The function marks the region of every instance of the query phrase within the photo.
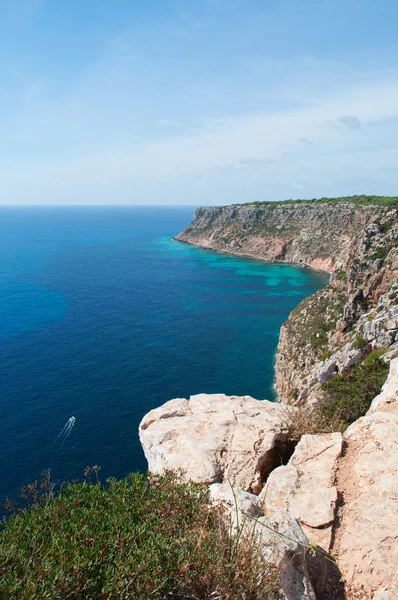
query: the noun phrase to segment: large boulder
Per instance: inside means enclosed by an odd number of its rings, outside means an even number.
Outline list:
[[[374,319],[365,322],[363,326],[364,339],[372,343],[373,348],[386,348],[392,344],[396,338],[398,331],[398,305],[393,305],[391,306],[385,306],[379,311]]]
[[[266,515],[257,519],[253,534],[257,537],[266,559],[277,566],[280,572],[280,585],[286,600],[317,600],[315,595],[308,572],[308,540],[299,523],[291,514],[270,507],[264,509]]]
[[[223,506],[227,510],[231,517],[231,522],[233,527],[238,527],[245,522],[249,523],[254,519],[262,514],[262,503],[258,496],[245,491],[240,488],[233,487],[227,482],[222,484],[218,483],[211,484],[209,488],[211,501],[215,504]]]
[[[287,438],[287,429],[283,417],[283,408],[280,404],[267,401],[258,401],[249,396],[238,397],[221,394],[198,394],[188,399],[175,399],[148,413],[143,419],[139,427],[139,437],[151,472],[160,473],[169,470],[180,470],[187,479],[208,484],[226,481],[247,491],[257,493],[262,489],[262,484],[286,450]]]
[[[265,506],[258,496],[246,492],[240,488],[234,488],[228,483],[210,485],[210,496],[213,503],[221,505],[226,509],[226,516],[231,520],[232,530],[239,535],[242,544],[248,538],[255,541],[256,545],[261,551],[266,561],[271,565],[277,567],[280,573],[280,585],[283,596],[286,600],[315,600],[315,596],[308,572],[308,541],[297,520],[291,515],[272,506]]]
[[[342,437],[340,433],[304,435],[298,444],[288,464],[275,469],[270,475],[264,488],[258,497],[267,505],[288,512],[298,519],[311,544],[319,546],[328,553],[330,549],[331,539],[337,501],[336,472],[339,458],[342,452]]]

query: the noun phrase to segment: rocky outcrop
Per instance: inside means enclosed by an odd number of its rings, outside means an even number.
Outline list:
[[[311,544],[318,546],[329,552],[332,539],[332,527],[334,522],[338,495],[336,483],[336,472],[339,458],[342,452],[342,437],[340,433],[318,435],[304,435],[298,444],[287,466],[280,466],[271,473],[259,497],[264,503],[285,511],[297,518],[301,525]]]
[[[275,507],[272,504],[268,506],[256,496],[248,493],[239,488],[234,488],[228,483],[214,484],[210,486],[210,495],[213,502],[222,505],[225,509],[234,529],[239,531],[243,539],[255,540],[256,546],[260,546],[262,554],[268,563],[277,567],[281,574],[280,585],[283,596],[286,600],[315,600],[316,598],[308,572],[308,540],[294,516]]]
[[[197,210],[192,224],[178,236],[179,240],[235,254],[247,255],[266,260],[302,264],[321,269],[331,274],[328,286],[303,302],[293,311],[281,331],[276,366],[278,390],[282,401],[292,403],[293,414],[301,414],[293,405],[322,406],[328,403],[329,382],[339,375],[353,372],[363,379],[377,360],[382,367],[382,378],[377,379],[377,391],[384,380],[387,367],[376,350],[385,350],[383,360],[391,365],[389,375],[380,393],[369,387],[375,397],[366,415],[354,422],[344,433],[303,435],[296,447],[290,442],[284,405],[243,397],[201,394],[187,399],[175,399],[145,416],[140,426],[140,437],[150,469],[157,474],[168,469],[182,471],[187,479],[209,484],[212,501],[223,505],[229,513],[234,530],[243,525],[243,535],[257,535],[265,558],[280,568],[281,584],[285,599],[342,600],[340,574],[333,560],[324,561],[324,553],[329,551],[336,560],[344,581],[346,600],[392,600],[398,593],[398,322],[398,210],[395,206],[364,206],[348,202],[250,205]]]
[[[281,583],[286,598],[297,599],[314,598],[313,593],[320,600],[341,599],[340,571],[345,583],[345,600],[389,600],[398,588],[398,425],[398,357],[393,357],[396,347],[391,349],[390,373],[381,393],[375,398],[367,414],[351,425],[344,433],[304,435],[295,448],[289,444],[283,405],[248,398],[200,394],[188,400],[176,399],[149,413],[140,424],[140,436],[151,470],[157,473],[168,469],[183,470],[186,478],[209,484],[212,501],[223,504],[231,514],[233,529],[243,525],[248,534],[258,536],[265,558],[281,569]],[[309,552],[309,545],[330,553],[337,560],[338,570],[331,559],[325,560],[322,554]]]
[[[273,262],[286,262],[309,266],[332,274],[328,286],[303,302],[292,312],[281,331],[276,362],[276,383],[281,400],[310,406],[329,402],[322,385],[337,375],[347,372],[359,365],[369,352],[376,349],[387,348],[398,341],[398,210],[395,204],[380,206],[364,205],[349,199],[338,202],[310,202],[260,203],[225,207],[197,209],[192,222],[176,239],[184,242],[238,255],[243,255]]]
[[[263,482],[275,466],[275,461],[288,452],[287,431],[281,406],[272,402],[255,400],[248,396],[239,397],[220,394],[200,394],[191,397],[189,401],[185,399],[175,399],[148,413],[140,423],[139,434],[150,471],[158,473],[168,470],[180,470],[185,473],[187,478],[202,483],[210,483],[227,481],[248,491],[260,492]]]
[[[390,363],[390,369],[388,377],[379,395],[375,397],[367,414],[371,414],[377,411],[390,412],[398,412],[398,357],[392,359]],[[398,348],[396,350],[398,354]]]
[[[302,302],[291,314],[282,328],[278,348],[276,369],[278,390],[282,400],[311,406],[328,403],[328,397],[322,385],[337,375],[349,372],[360,364],[371,351],[388,348],[398,340],[398,253],[396,247],[385,246],[386,257],[382,260],[372,261],[377,251],[370,240],[365,253],[355,254],[344,270],[337,270],[332,276],[328,286]],[[398,246],[398,238],[394,238],[394,244]]]
[[[346,581],[347,594],[349,598],[360,598],[364,600],[383,597],[384,592],[398,589],[398,472],[397,467],[398,445],[398,400],[384,405],[388,412],[382,410],[373,412],[354,423],[347,431],[344,437],[347,444],[347,451],[340,465],[338,483],[343,502],[339,515],[339,525],[333,550],[338,558],[339,565]]]
[[[361,230],[373,212],[367,208],[363,213],[356,210],[354,205],[349,203],[342,204],[338,207],[325,205],[319,206],[303,203],[293,203],[282,203],[249,204],[223,207],[200,208],[195,211],[193,222],[175,239],[200,246],[271,261],[304,264],[329,273],[333,272],[336,264],[346,264],[350,255],[351,247],[357,231]]]
[[[223,506],[227,511],[232,523],[232,527],[238,528],[240,524],[246,522],[250,526],[254,520],[263,514],[262,507],[262,502],[258,496],[245,491],[241,488],[234,487],[228,482],[224,483],[214,483],[209,486],[210,496],[212,503]]]

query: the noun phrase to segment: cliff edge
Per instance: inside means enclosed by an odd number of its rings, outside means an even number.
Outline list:
[[[398,199],[360,196],[351,198],[259,203],[221,207],[198,208],[190,225],[175,238],[179,241],[236,255],[247,256],[271,262],[281,262],[307,266],[331,274],[326,288],[306,299],[292,312],[281,330],[276,363],[276,385],[282,402],[312,405],[334,404],[340,396],[329,382],[337,376],[349,377],[353,370],[365,363],[364,370],[369,369],[368,356],[375,351],[390,351],[390,359],[398,343]],[[375,389],[383,383],[381,373]],[[369,402],[377,391],[372,389],[369,395]],[[352,421],[360,415],[355,415],[348,421]]]

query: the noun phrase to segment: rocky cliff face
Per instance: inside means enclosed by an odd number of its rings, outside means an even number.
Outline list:
[[[198,209],[190,226],[176,239],[220,251],[276,262],[290,262],[320,269],[331,275],[327,287],[302,302],[290,315],[281,332],[277,360],[277,385],[282,400],[294,406],[233,396],[200,394],[187,399],[175,399],[145,415],[138,432],[151,471],[160,472],[169,469],[182,471],[184,477],[209,485],[211,501],[225,506],[232,527],[242,538],[253,534],[267,561],[279,569],[281,596],[287,600],[392,600],[398,596],[398,496],[397,451],[398,429],[398,209],[394,206],[366,206],[350,201],[339,202],[236,206],[221,208]],[[349,381],[352,388],[365,383],[361,391],[370,398],[360,406],[360,418],[347,419],[351,425],[344,431],[295,435],[292,419],[307,415],[326,414],[331,408],[330,385]],[[344,387],[350,405],[354,400]],[[380,392],[387,368],[389,375]],[[319,405],[321,410],[308,410]]]
[[[187,479],[209,484],[213,501],[223,503],[232,514],[232,527],[240,526],[259,536],[259,543],[268,561],[280,569],[283,597],[288,600],[392,600],[398,597],[398,495],[397,451],[398,447],[398,358],[391,359],[389,376],[381,392],[373,401],[368,413],[351,425],[344,434],[336,433],[303,435],[297,445],[290,444],[283,405],[251,398],[201,394],[187,399],[175,399],[147,414],[140,424],[140,439],[151,470],[161,472],[169,469],[182,471]],[[327,551],[336,559],[337,564],[324,556]],[[291,412],[299,412],[300,408],[290,407]]]
[[[338,374],[347,373],[360,364],[372,350],[394,346],[398,339],[398,211],[396,207],[364,205],[349,200],[338,202],[273,203],[196,209],[192,223],[175,239],[184,242],[238,255],[244,255],[272,262],[284,262],[303,265],[325,271],[331,275],[328,286],[302,302],[291,314],[282,329],[278,348],[276,368],[277,388],[282,401],[309,404],[325,404],[329,401],[323,385]]]

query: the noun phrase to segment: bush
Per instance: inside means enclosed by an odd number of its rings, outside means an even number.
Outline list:
[[[347,426],[365,414],[369,408],[374,397],[378,395],[387,377],[389,370],[389,366],[383,361],[381,357],[385,351],[381,350],[372,352],[363,362],[362,364],[350,373],[338,375],[323,385],[322,388],[325,391],[330,403],[322,409],[324,414],[328,419],[333,420],[336,414],[345,422]]]
[[[336,325],[335,321],[330,321],[326,322],[319,319],[315,319],[313,323],[314,328],[316,328],[316,332],[311,337],[311,344],[314,349],[320,348],[324,346],[328,341],[328,334]]]
[[[353,343],[353,348],[357,350],[363,350],[367,347],[368,343],[363,336],[363,334],[362,333],[358,333]]]
[[[256,600],[276,597],[276,574],[264,561],[259,550],[250,541],[240,544],[231,536],[219,510],[209,507],[208,489],[191,483],[182,483],[173,475],[154,477],[134,474],[121,481],[112,480],[106,485],[84,483],[69,485],[55,498],[35,499],[36,505],[5,521],[0,536],[0,595],[2,599],[90,599],[179,600],[183,598],[206,600],[211,598]]]

